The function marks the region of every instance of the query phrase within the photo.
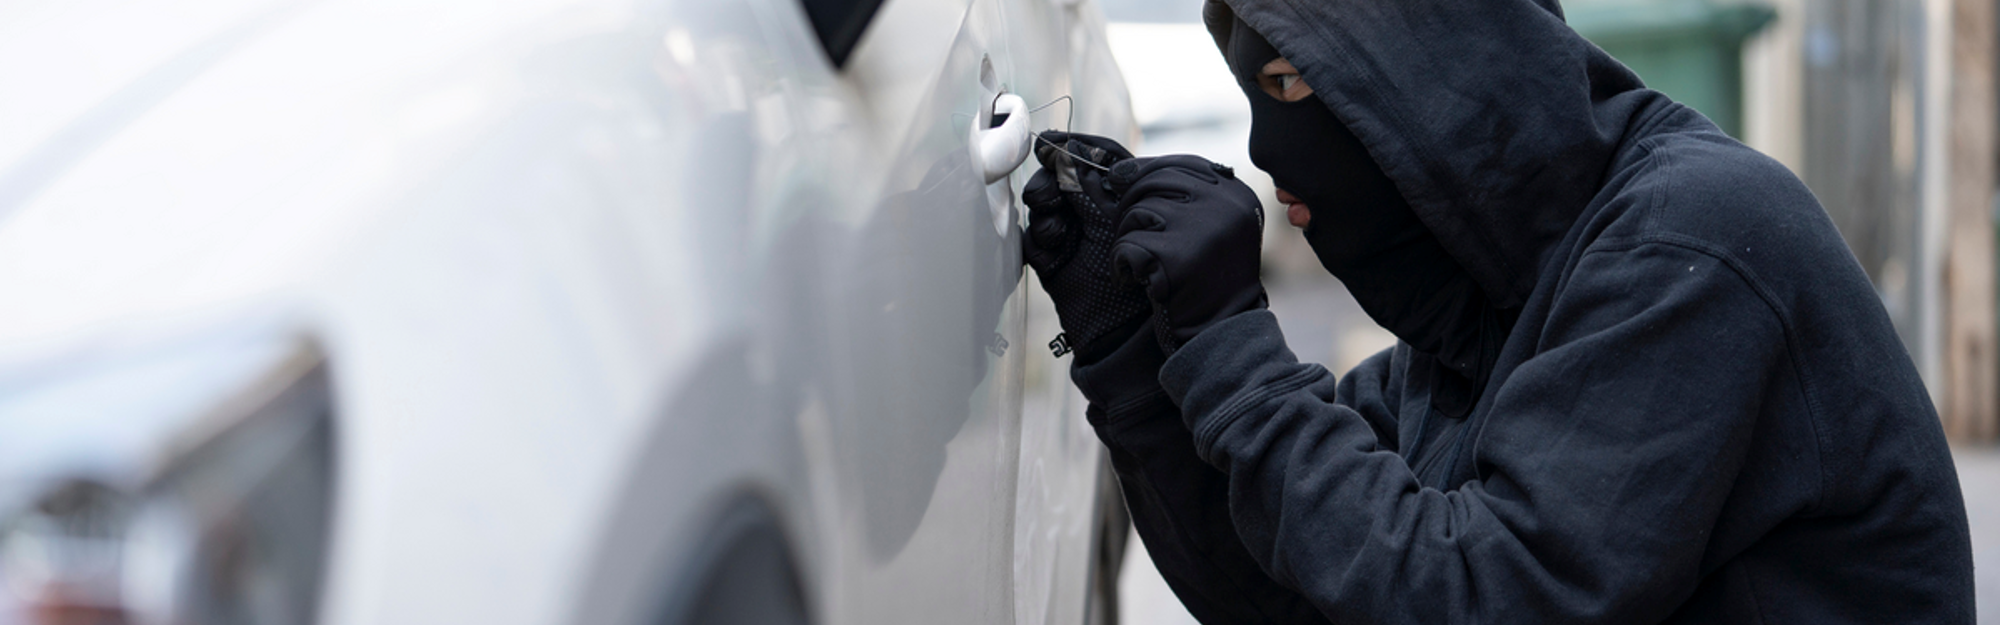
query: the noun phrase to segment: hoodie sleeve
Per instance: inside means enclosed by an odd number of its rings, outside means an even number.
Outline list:
[[[1071,375],[1090,402],[1085,415],[1106,446],[1134,526],[1155,566],[1192,616],[1205,623],[1325,623],[1318,610],[1302,596],[1265,575],[1237,535],[1227,508],[1228,479],[1222,472],[1197,458],[1179,411],[1158,384],[1158,372],[1164,358],[1151,331],[1141,332],[1099,361],[1079,361]]]
[[[1397,408],[1401,406],[1402,372],[1401,362],[1407,357],[1408,347],[1399,344],[1375,354],[1364,360],[1339,379],[1335,394],[1335,404],[1351,408],[1364,419],[1374,433],[1378,447],[1391,451],[1399,450]]]
[[[1654,242],[1587,251],[1552,304],[1536,355],[1510,374],[1481,418],[1486,424],[1474,440],[1477,479],[1446,492],[1421,486],[1401,456],[1380,448],[1368,418],[1329,399],[1335,382],[1322,367],[1295,363],[1268,312],[1242,314],[1202,334],[1169,359],[1162,373],[1163,387],[1182,408],[1196,454],[1228,476],[1228,508],[1244,546],[1270,576],[1301,593],[1333,620],[1387,623],[1614,623],[1659,621],[1697,587],[1702,550],[1742,462],[1756,416],[1776,371],[1788,365],[1784,325],[1748,279],[1697,247]]]

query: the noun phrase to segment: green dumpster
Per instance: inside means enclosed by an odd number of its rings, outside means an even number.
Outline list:
[[[1741,54],[1744,41],[1774,20],[1775,12],[1770,7],[1756,4],[1721,3],[1708,0],[1577,0],[1563,3],[1567,21],[1576,30],[1637,73],[1648,86],[1700,111],[1733,137],[1742,138],[1742,87]]]

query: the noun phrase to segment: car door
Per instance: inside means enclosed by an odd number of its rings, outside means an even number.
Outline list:
[[[1053,313],[1020,268],[1017,193],[1035,167],[1031,165],[989,183],[977,143],[1004,124],[994,108],[1007,94],[1038,105],[1075,92],[1076,99],[1015,122],[1041,129],[1077,124],[1075,129],[1131,137],[1130,110],[1092,4],[1046,0],[883,3],[837,72],[837,89],[851,90],[859,102],[853,133],[826,141],[825,161],[861,170],[831,175],[824,185],[866,188],[860,205],[826,216],[841,225],[819,229],[818,250],[828,259],[818,282],[824,298],[812,314],[825,341],[822,394],[828,457],[834,460],[831,513],[820,518],[831,563],[822,586],[835,622],[932,621],[1077,623],[1085,614],[1102,499],[1101,450],[1080,419],[1081,403],[1067,382],[1066,364],[1041,346],[1053,338]]]
[[[1003,94],[1054,106],[1026,119],[1033,129],[1068,127],[1130,139],[1134,132],[1122,82],[1108,55],[1094,4],[1046,0],[974,0],[969,2],[885,3],[840,71],[839,82],[862,96],[867,125],[860,138],[878,149],[880,185],[826,247],[845,262],[824,273],[827,349],[827,411],[839,502],[856,506],[831,523],[836,555],[827,595],[840,622],[914,621],[1072,623],[1086,615],[1103,500],[1117,497],[1100,478],[1102,450],[1081,420],[1082,403],[1066,379],[1067,364],[1043,347],[1054,337],[1054,313],[1020,268],[1017,193],[1035,167],[1031,164],[989,184],[975,143],[997,122],[994,107]],[[826,158],[871,154],[856,148]]]
[[[973,149],[996,125],[995,105],[1004,93],[1038,104],[1072,92],[1073,76],[1093,76],[1074,116],[1077,129],[1130,135],[1130,115],[1091,5],[1051,0],[907,0],[878,3],[777,0],[716,3],[666,2],[661,34],[648,35],[657,73],[674,92],[702,94],[690,118],[665,126],[684,152],[682,208],[701,275],[686,280],[716,329],[666,392],[663,418],[650,434],[611,509],[578,604],[578,622],[658,621],[648,606],[656,589],[677,597],[706,586],[699,561],[724,501],[765,500],[784,531],[815,622],[1078,622],[1084,618],[1102,489],[1100,457],[1060,361],[1040,346],[1053,337],[1053,316],[1021,269],[1017,194],[1033,167],[988,178],[989,163]],[[1057,127],[1073,116],[1061,106],[1014,121],[1013,129]],[[828,42],[857,22],[866,27],[848,46]]]
[[[1032,275],[1022,285],[1027,293],[1019,476],[1016,490],[1014,603],[1021,623],[1069,623],[1083,617],[1095,622],[1115,621],[1117,568],[1129,528],[1115,481],[1109,474],[1103,448],[1082,417],[1085,402],[1068,379],[1069,356],[1058,357],[1048,345],[1061,331],[1054,309]],[[1047,107],[1033,116],[1034,129],[1069,129],[1112,137],[1137,150],[1138,134],[1125,84],[1107,45],[1102,15],[1096,2],[1057,0],[1017,0],[1007,5],[1010,26],[1008,50],[1016,71],[1009,79],[1034,107]],[[1016,184],[1023,183],[1037,166],[1031,162],[1016,174]]]
[[[964,2],[892,2],[883,4],[839,74],[839,84],[858,95],[856,139],[869,143],[826,156],[832,162],[862,154],[875,160],[859,179],[868,192],[821,240],[828,257],[839,260],[822,265],[823,304],[812,314],[825,340],[823,399],[837,513],[821,519],[830,566],[823,585],[831,622],[1013,622],[1014,528],[1020,433],[1025,310],[1010,177],[988,186],[969,143],[991,118],[991,106],[1011,71],[1005,16],[999,0]]]

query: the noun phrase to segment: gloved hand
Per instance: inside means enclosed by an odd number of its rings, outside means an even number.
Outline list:
[[[1241,312],[1267,307],[1259,276],[1263,208],[1255,193],[1225,166],[1189,154],[1124,160],[1113,166],[1110,178],[1113,192],[1121,197],[1119,236],[1113,251],[1118,276],[1141,285],[1154,310],[1154,326],[1162,350],[1170,355],[1204,329]]]
[[[1056,308],[1068,347],[1077,351],[1076,366],[1083,366],[1102,358],[1141,329],[1152,307],[1135,285],[1114,281],[1111,250],[1117,235],[1119,201],[1108,184],[1105,169],[1134,157],[1110,138],[1050,131],[1035,139],[1035,154],[1042,167],[1025,185],[1022,197],[1029,209],[1028,229],[1023,239],[1025,261],[1032,267]],[[1065,350],[1060,337],[1053,345],[1060,357]]]

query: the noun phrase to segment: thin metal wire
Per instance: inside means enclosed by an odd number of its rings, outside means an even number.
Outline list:
[[[1072,105],[1066,110],[1068,114],[1066,119],[1064,132],[1069,132],[1073,126],[1074,106],[1073,99],[1068,95],[1064,95],[1032,109],[1027,112],[1031,115],[1051,107],[1059,102],[1068,102]],[[959,112],[951,112],[954,123],[961,118],[969,121],[974,119],[975,115]]]
[[[1100,165],[1079,155],[1069,151],[1063,146],[1057,144],[1043,137],[1042,133],[1034,133],[1034,137],[1038,140],[1070,156],[1073,162],[1078,162],[1107,173],[1111,170],[1107,166]]]
[[[1074,102],[1070,95],[1065,94],[1046,103],[1040,106],[1030,109],[1029,114],[1039,112],[1052,106],[1059,102],[1068,102],[1066,124],[1065,122],[1064,133],[1070,132],[1073,127],[1074,109]]]
[[[1074,111],[1074,101],[1072,97],[1066,94],[1037,107],[1032,108],[1027,112],[1031,115],[1048,108],[1059,102],[1066,102],[1070,105],[1066,109],[1067,115],[1063,132],[1069,133],[1073,127]],[[1036,139],[1070,156],[1072,161],[1081,163],[1104,172],[1110,172],[1109,168],[1099,164],[1067,150],[1064,146],[1059,145],[1043,137],[1042,133],[1033,133]]]
[[[1065,102],[1069,104],[1066,110],[1065,126],[1062,132],[1069,133],[1073,127],[1074,115],[1074,99],[1068,94],[1058,97],[1044,104],[1030,109],[1027,114],[1031,115],[1051,107],[1058,103]],[[1108,167],[1098,164],[1068,150],[1063,146],[1057,144],[1043,137],[1041,133],[1031,133],[1036,139],[1070,156],[1075,161],[1107,173],[1110,171]],[[971,119],[975,116],[968,114],[956,112],[952,113],[955,122],[959,118]]]

